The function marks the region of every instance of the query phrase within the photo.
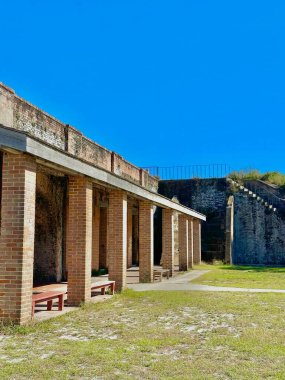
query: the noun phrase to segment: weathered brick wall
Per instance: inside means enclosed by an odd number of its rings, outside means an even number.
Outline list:
[[[14,91],[5,86],[0,84],[0,124],[1,124],[10,128],[14,127],[13,126],[13,118],[14,98]]]
[[[65,125],[54,118],[48,115],[19,97],[15,96],[14,99],[14,111],[13,128],[19,130],[27,132],[39,139],[56,147],[63,150],[65,149]]]
[[[69,125],[63,123],[21,98],[15,95],[14,91],[0,83],[0,123],[4,126],[29,133],[32,136],[72,155],[86,162],[103,169],[114,173],[128,180],[138,184],[152,191],[157,192],[158,184],[158,180],[154,177],[150,176],[148,172],[142,170],[115,153],[110,151],[91,140],[83,136],[81,132]]]
[[[64,210],[64,205],[67,185],[65,177],[57,177],[40,172],[37,172],[36,200],[35,240],[34,265],[34,283],[52,281],[61,282],[63,274],[64,225],[64,221],[66,216]]]
[[[113,153],[113,172],[118,175],[122,177],[127,179],[132,180],[137,183],[140,184],[140,169],[129,162],[128,162],[122,158],[122,157],[115,153]]]
[[[271,211],[259,202],[243,193],[237,192],[234,198],[234,233],[233,256],[233,262],[236,264],[242,264],[281,265],[285,265],[285,223],[279,214]]]
[[[106,170],[111,171],[112,152],[101,146],[89,139],[83,136],[81,132],[70,126],[68,126],[66,130],[66,140],[67,151],[71,154],[87,162]]]

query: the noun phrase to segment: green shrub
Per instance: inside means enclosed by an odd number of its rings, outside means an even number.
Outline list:
[[[108,268],[101,268],[99,269],[92,269],[91,275],[94,277],[103,275],[108,274]]]
[[[252,180],[262,180],[278,186],[285,187],[285,175],[279,172],[275,171],[271,172],[267,172],[263,174],[258,170],[254,169],[255,170],[248,170],[235,171],[231,173],[230,173],[229,177],[237,181]]]
[[[255,170],[247,170],[235,171],[231,173],[230,173],[229,177],[235,180],[256,180],[261,179],[262,175],[258,170],[254,169]]]
[[[267,172],[260,178],[264,181],[266,181],[270,183],[275,184],[279,186],[285,186],[285,175],[279,172]]]

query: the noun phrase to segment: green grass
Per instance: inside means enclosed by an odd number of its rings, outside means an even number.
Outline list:
[[[216,286],[231,287],[271,289],[285,289],[285,268],[283,267],[278,268],[266,267],[244,266],[218,265],[220,264],[212,265],[206,265],[206,264],[199,266],[199,269],[204,269],[209,270],[209,272],[191,282],[195,283],[199,283],[199,284]]]
[[[106,302],[86,306],[77,311],[52,320],[27,327],[13,328],[2,328],[0,335],[0,369],[1,379],[137,379],[235,379],[285,379],[285,321],[284,317],[285,303],[285,295],[277,294],[211,293],[207,292],[147,292],[143,293],[127,291]]]
[[[253,170],[235,171],[229,174],[229,178],[230,177],[235,180],[262,180],[276,185],[281,187],[285,187],[285,175],[281,173],[276,171],[270,172],[262,173],[255,169]]]

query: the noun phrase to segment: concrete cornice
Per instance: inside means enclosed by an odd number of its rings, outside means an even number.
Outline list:
[[[93,166],[74,157],[69,154],[59,150],[40,141],[34,138],[30,137],[27,133],[9,128],[0,125],[0,148],[6,150],[31,154],[37,158],[57,166],[59,166],[63,171],[65,167],[69,171],[90,177],[94,181],[98,181],[107,186],[121,189],[139,198],[147,200],[160,207],[174,210],[185,215],[205,221],[206,220],[206,216],[184,206],[172,201],[169,199],[154,192],[148,190],[121,177],[97,167]]]

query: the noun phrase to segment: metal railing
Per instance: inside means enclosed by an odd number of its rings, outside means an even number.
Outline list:
[[[159,177],[159,179],[164,180],[171,180],[190,179],[197,178],[201,179],[214,178],[224,178],[228,176],[232,171],[231,167],[226,164],[210,164],[208,165],[199,165],[179,166],[163,167],[155,166],[147,167],[143,167],[143,169],[147,170],[151,175]]]

